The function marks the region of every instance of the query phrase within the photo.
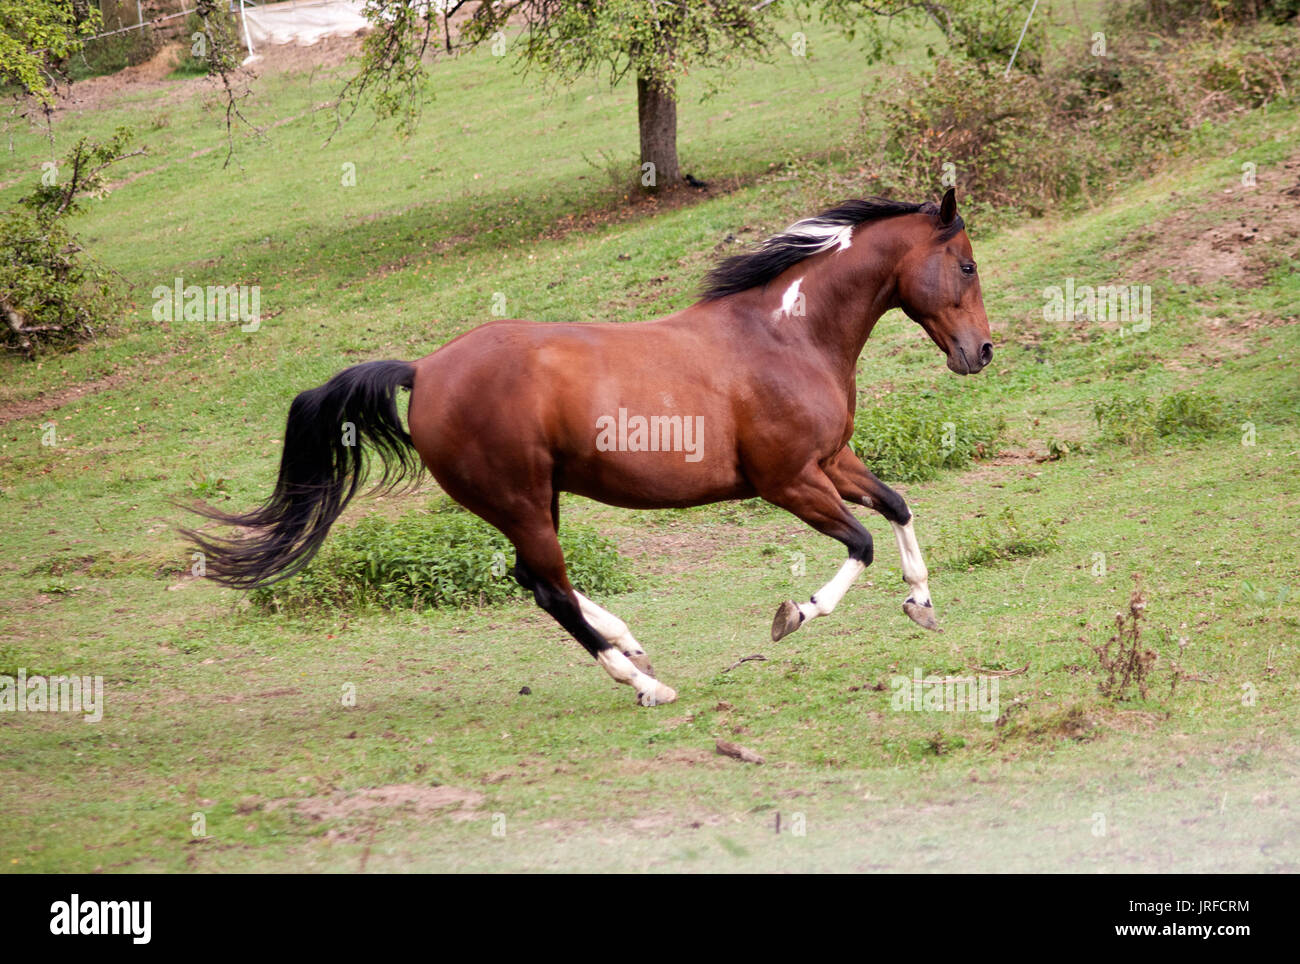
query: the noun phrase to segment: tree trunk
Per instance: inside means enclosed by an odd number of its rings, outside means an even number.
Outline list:
[[[671,81],[654,79],[641,75],[637,80],[641,172],[639,182],[645,191],[650,192],[673,189],[680,185],[682,177],[678,162],[676,141],[677,131],[675,90]]]

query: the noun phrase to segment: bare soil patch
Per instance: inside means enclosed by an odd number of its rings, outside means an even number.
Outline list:
[[[1173,278],[1200,286],[1226,280],[1249,288],[1263,285],[1280,251],[1294,257],[1300,235],[1300,153],[1279,167],[1258,171],[1256,187],[1233,185],[1205,202],[1173,196],[1180,209],[1130,242],[1117,256],[1117,260],[1132,260],[1127,273],[1141,283]],[[1206,213],[1211,211],[1215,220],[1207,224]]]
[[[100,392],[118,387],[130,379],[142,380],[139,370],[129,371],[116,371],[100,378],[81,382],[41,393],[34,398],[0,401],[0,426],[20,419],[48,414],[70,403]],[[159,356],[142,360],[140,364],[147,367],[160,366],[175,356],[174,351]]]
[[[85,111],[110,106],[118,99],[169,87],[171,101],[188,99],[201,93],[219,91],[219,81],[203,76],[177,77],[172,75],[186,49],[181,43],[162,46],[147,62],[110,74],[82,79],[68,86],[66,96],[60,99],[56,111]],[[326,70],[341,66],[360,51],[361,37],[325,38],[312,46],[272,45],[259,50],[257,60],[249,64],[245,71],[250,79],[287,72]]]
[[[20,419],[47,414],[73,401],[120,385],[129,377],[129,373],[115,373],[103,378],[77,384],[53,391],[40,393],[36,398],[19,400],[0,405],[0,425]]]
[[[726,764],[726,760],[721,758],[711,749],[683,747],[668,750],[651,758],[636,758],[626,759],[619,762],[619,771],[625,774],[634,775],[658,772],[668,769],[678,769],[684,767],[718,767]]]
[[[447,811],[466,811],[475,809],[484,801],[484,795],[476,791],[449,786],[425,786],[410,784],[401,784],[306,798],[270,801],[263,808],[269,812],[288,805],[297,813],[314,821],[343,820],[369,814],[378,810],[399,810],[420,815],[425,815]]]
[[[728,525],[709,520],[687,518],[666,528],[648,527],[611,533],[622,555],[638,570],[651,573],[656,576],[674,576],[707,567],[723,553],[757,543],[764,536],[752,525]]]

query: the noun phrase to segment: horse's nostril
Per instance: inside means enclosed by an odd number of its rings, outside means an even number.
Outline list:
[[[985,366],[990,363],[993,355],[993,347],[990,342],[985,342],[981,347],[979,356],[981,364]]]

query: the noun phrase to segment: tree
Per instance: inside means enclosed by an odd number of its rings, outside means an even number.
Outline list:
[[[470,4],[464,0],[369,0],[366,11],[374,29],[366,36],[360,73],[345,87],[343,99],[355,106],[371,96],[381,116],[397,116],[405,127],[413,124],[427,95],[426,59],[491,44],[495,53],[506,53],[511,32],[522,34],[513,53],[525,72],[538,71],[552,81],[569,82],[587,73],[606,77],[614,86],[630,76],[636,79],[642,185],[648,189],[674,186],[682,181],[677,152],[677,80],[700,69],[709,88],[716,89],[741,61],[765,58],[784,43],[774,25],[782,14],[816,15],[850,35],[860,34],[869,59],[878,59],[895,38],[887,29],[896,20],[906,26],[929,20],[939,27],[949,47],[974,58],[1005,58],[1017,41],[1029,0],[508,0],[478,3],[453,31],[453,18]],[[1036,65],[1036,56],[1026,49],[1021,67]]]
[[[508,53],[509,33],[522,31],[513,53],[525,72],[538,71],[553,81],[569,82],[586,73],[605,77],[613,84],[635,77],[643,186],[650,189],[676,186],[682,180],[677,151],[677,80],[695,68],[712,68],[705,81],[717,86],[720,73],[746,59],[764,57],[777,43],[769,8],[775,4],[742,0],[520,0],[478,4],[453,34],[452,19],[467,4],[461,0],[371,0],[366,12],[374,27],[364,42],[361,71],[343,92],[353,104],[370,95],[382,115],[399,116],[404,124],[411,124],[425,96],[426,56],[441,50],[450,53],[489,44],[495,53]]]
[[[44,0],[34,3],[30,0],[0,0],[0,86],[14,85],[48,111],[52,105],[60,76],[58,67],[80,49],[86,38],[94,35],[101,22],[100,9],[88,0]]]

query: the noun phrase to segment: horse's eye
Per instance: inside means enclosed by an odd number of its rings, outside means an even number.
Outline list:
[[[972,275],[975,273],[975,265],[972,263],[966,263],[961,265],[961,270],[963,274]]]

